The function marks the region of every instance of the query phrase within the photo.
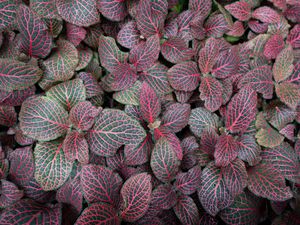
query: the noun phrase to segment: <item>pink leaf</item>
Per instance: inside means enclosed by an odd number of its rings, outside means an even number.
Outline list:
[[[140,42],[140,34],[135,21],[130,21],[124,25],[119,32],[117,38],[118,43],[123,46],[127,48],[131,49]]]
[[[1,182],[1,189],[0,204],[0,208],[5,208],[10,207],[15,203],[17,202],[22,198],[24,194],[22,190],[19,190],[17,186],[13,183],[9,181],[2,179]]]
[[[207,73],[211,72],[212,69],[216,61],[219,54],[219,42],[217,39],[213,38],[208,38],[205,45],[199,52],[199,57],[198,64],[200,69],[203,74],[207,74]]]
[[[126,5],[126,1],[122,0],[97,0],[97,6],[102,15],[110,20],[115,21],[120,21],[122,20],[127,16],[128,12]]]
[[[290,32],[287,38],[287,42],[291,44],[293,48],[300,48],[300,25],[298,24],[296,24],[290,31]]]
[[[264,50],[264,55],[269,59],[275,59],[279,53],[283,50],[285,44],[282,35],[278,34],[276,34],[270,37],[265,45]]]
[[[248,4],[248,2],[241,0],[242,1],[238,1],[225,6],[225,8],[230,14],[236,18],[241,21],[247,21],[250,19],[251,15],[251,8],[252,8],[250,4]]]
[[[229,26],[225,18],[222,14],[214,14],[216,15],[211,15],[205,23],[204,26],[206,33],[207,36],[212,37],[218,38],[222,37],[224,33],[225,33],[229,30]]]
[[[177,174],[175,183],[176,187],[181,193],[185,195],[189,195],[193,194],[196,190],[200,188],[201,182],[201,167],[197,165],[196,166],[188,170],[188,172],[181,173]]]
[[[271,8],[266,6],[262,6],[254,10],[252,14],[252,17],[261,21],[265,23],[276,23],[280,21],[280,16],[276,11]]]
[[[196,224],[199,220],[200,215],[199,214],[197,206],[194,202],[192,198],[188,196],[183,196],[180,196],[174,208],[175,213],[179,219],[182,223],[183,224]]]

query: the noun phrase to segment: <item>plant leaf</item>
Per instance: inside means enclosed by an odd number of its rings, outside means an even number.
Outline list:
[[[252,89],[248,87],[247,87],[240,89],[238,93],[233,97],[228,105],[226,115],[226,129],[233,133],[242,132],[244,132],[252,121],[254,120],[256,113],[257,96],[256,92]]]
[[[177,198],[175,190],[171,187],[173,186],[169,184],[160,184],[154,189],[152,193],[151,200],[150,208],[153,207],[160,209],[164,209],[165,210],[170,209],[176,204]]]
[[[17,121],[17,114],[14,107],[12,106],[0,106],[0,125],[6,126],[8,127],[12,127]]]
[[[201,83],[199,88],[200,94],[200,99],[206,102],[204,103],[205,108],[212,112],[213,112],[219,109],[223,102],[222,94],[223,88],[221,83],[216,79],[212,77],[204,77],[201,79]]]
[[[127,105],[134,105],[138,106],[140,103],[140,93],[142,85],[143,84],[139,81],[136,81],[134,85],[126,89],[120,91],[113,94],[113,98],[117,101],[123,104]]]
[[[251,8],[252,8],[250,4],[245,1],[241,0],[243,1],[238,1],[225,6],[225,8],[232,16],[241,21],[248,21],[251,17]]]
[[[254,10],[252,14],[252,17],[261,21],[261,22],[268,23],[276,23],[280,21],[280,16],[275,10],[271,8],[266,6],[262,6]]]
[[[115,41],[116,40],[111,37],[106,37],[102,35],[101,35],[99,39],[99,46],[98,50],[100,61],[102,65],[106,69],[111,72],[116,69],[116,67],[122,63],[125,63],[128,56],[128,53],[127,53],[120,51]]]
[[[171,141],[168,141],[166,137],[161,137],[156,143],[154,148],[152,152],[150,164],[153,172],[156,177],[156,178],[165,183],[172,181],[175,177],[178,170],[179,165],[179,161],[175,152],[170,142]]]
[[[29,97],[35,94],[36,89],[35,85],[30,87],[23,90],[8,91],[0,90],[0,105],[11,106],[19,106]]]
[[[261,160],[260,153],[261,153],[261,149],[259,145],[257,144],[254,136],[250,135],[242,135],[238,142],[239,147],[238,148],[238,158],[239,158],[244,161],[249,162],[247,163],[251,166],[255,166],[254,165]]]
[[[296,108],[300,101],[300,90],[298,85],[293,83],[283,82],[284,83],[276,84],[275,87],[275,91],[279,99],[288,106],[292,109],[296,109]]]
[[[133,144],[137,144],[143,141],[146,136],[146,134],[144,130],[138,122],[127,115],[123,111],[114,109],[104,109],[101,114],[97,117],[94,125],[87,135],[87,140],[89,144],[90,149],[95,153],[100,156],[112,156],[116,153],[117,149],[123,145]]]
[[[44,22],[36,15],[32,12],[30,8],[23,4],[20,4],[17,13],[17,22],[19,30],[21,34],[20,45],[20,50],[25,54],[31,57],[41,58],[45,58],[50,52],[52,47],[52,36],[49,34],[48,29]]]
[[[102,15],[110,20],[115,21],[121,21],[128,15],[128,11],[126,5],[126,1],[114,0],[98,0],[97,3],[98,10],[102,13]]]
[[[119,199],[119,192],[121,188],[122,184],[122,180],[120,176],[116,173],[115,173],[109,168],[102,166],[90,164],[83,166],[81,173],[81,186],[85,199],[90,203],[104,202],[114,206],[117,206]]]
[[[273,69],[274,78],[276,82],[279,82],[284,80],[290,76],[292,74],[294,66],[293,67],[293,62],[294,58],[293,53],[291,46],[289,46],[281,51],[278,55],[274,64]]]
[[[248,189],[253,193],[258,196],[271,200],[276,201],[284,201],[294,197],[290,188],[286,186],[284,178],[270,165],[265,163],[261,163],[253,167],[248,170]]]
[[[14,60],[6,59],[0,59],[0,89],[6,91],[23,90],[33,85],[42,77],[43,71],[38,68],[38,67]]]
[[[174,211],[177,216],[182,223],[183,224],[197,224],[198,220],[199,222],[200,217],[197,206],[191,197],[187,196],[180,196],[176,204],[173,209],[174,209]]]
[[[175,90],[186,91],[192,91],[196,89],[199,83],[200,79],[200,72],[197,67],[196,63],[192,61],[188,61],[188,62],[179,63],[175,65],[169,69],[167,75],[168,75],[168,79],[171,85]]]
[[[93,51],[91,49],[87,48],[78,48],[78,57],[79,61],[77,66],[75,70],[78,71],[79,71],[86,68],[91,61],[93,57]]]
[[[201,203],[206,212],[213,216],[215,216],[219,211],[228,207],[233,203],[233,198],[230,194],[226,188],[225,182],[222,177],[221,169],[215,166],[213,162],[212,162],[206,166],[202,172],[201,181],[201,187],[198,191],[198,196]]]
[[[198,165],[196,165],[196,166],[188,170],[188,172],[184,172],[177,174],[175,183],[174,183],[178,191],[179,190],[182,194],[186,195],[190,195],[200,188],[201,182],[201,167]]]
[[[83,0],[78,0],[74,2],[70,0],[57,0],[56,5],[58,12],[63,19],[68,22],[74,24],[78,26],[82,26],[86,27],[90,26],[99,22],[100,20],[99,13],[98,15],[96,4],[96,0],[87,1]]]
[[[37,182],[41,185],[42,189],[46,191],[58,189],[60,187],[65,183],[71,173],[72,169],[73,162],[69,162],[66,158],[65,154],[63,150],[63,144],[55,141],[50,142],[41,142],[37,144],[34,151],[35,165],[35,173],[34,175]]]
[[[249,86],[254,90],[259,93],[263,94],[264,99],[271,99],[273,96],[273,90],[274,86],[272,78],[273,74],[270,66],[266,65],[263,65],[252,70],[245,74],[240,80],[237,87],[242,88],[248,86]]]
[[[269,125],[267,124],[268,125],[264,128],[259,129],[255,136],[259,145],[266,147],[272,148],[277,146],[280,145],[284,138],[283,136],[279,134],[279,132],[274,129]]]
[[[86,93],[86,98],[89,98],[103,94],[103,92],[102,88],[99,84],[97,80],[92,73],[88,72],[80,72],[76,77],[81,79],[83,82],[85,87]]]
[[[0,4],[0,24],[0,29],[1,31],[6,29],[7,28],[13,23],[16,16],[17,4],[12,0],[2,0]]]
[[[200,137],[202,132],[206,130],[213,130],[217,131],[219,124],[219,119],[217,115],[213,113],[202,107],[197,107],[199,108],[192,109],[188,124],[190,125],[190,128],[193,133],[197,136]]]
[[[200,69],[203,74],[207,74],[207,73],[211,72],[212,69],[216,61],[219,54],[219,42],[217,39],[213,38],[208,38],[205,45],[201,50],[200,48],[199,55],[198,64]]]
[[[22,190],[19,190],[17,186],[13,183],[9,181],[2,179],[1,182],[1,189],[0,204],[0,208],[6,208],[11,206],[22,198],[24,194]]]
[[[225,15],[219,14],[213,14],[215,15],[211,15],[207,20],[204,25],[204,28],[206,32],[206,35],[209,37],[219,38],[223,36],[230,28],[224,16]]]
[[[96,203],[91,205],[85,209],[77,220],[75,224],[76,225],[87,225],[95,223],[103,225],[107,225],[111,224],[118,225],[122,224],[117,214],[117,210],[112,206],[108,204],[99,202],[101,203]]]
[[[77,104],[84,101],[86,97],[85,91],[85,87],[82,80],[77,78],[73,80],[67,81],[64,82],[54,86],[48,90],[46,94],[49,99],[52,99],[61,104],[65,109],[69,111]]]
[[[60,14],[59,16],[58,11],[55,4],[55,0],[54,2],[50,0],[30,0],[30,8],[39,15],[43,18],[54,19],[60,19]]]
[[[296,24],[290,31],[288,36],[287,38],[287,42],[294,48],[300,48],[300,25],[298,24]]]
[[[139,219],[144,216],[147,211],[149,204],[151,200],[152,187],[151,182],[151,176],[146,173],[140,173],[133,176],[128,179],[124,184],[121,190],[122,202],[121,211],[121,215],[122,219],[129,222],[133,222]]]
[[[267,58],[268,59],[275,59],[280,52],[284,49],[284,45],[285,45],[283,37],[279,34],[275,34],[270,37],[266,43],[264,49],[264,54]]]
[[[212,1],[210,0],[190,0],[189,3],[189,9],[192,10],[196,11],[198,14],[205,18],[208,16],[211,10],[212,6]]]
[[[25,101],[23,104],[19,115],[20,127],[24,134],[29,137],[42,141],[46,141],[53,140],[65,134],[69,126],[67,123],[68,117],[67,113],[60,104],[46,97],[34,97],[36,98],[31,98]]]
[[[75,25],[70,23],[66,23],[66,36],[68,41],[69,41],[76,47],[84,40],[87,34],[87,32],[83,27],[77,26]]]
[[[117,38],[118,43],[124,47],[131,49],[135,46],[140,42],[140,33],[137,27],[137,25],[136,21],[132,20],[133,21],[130,21],[123,26],[119,32]]]

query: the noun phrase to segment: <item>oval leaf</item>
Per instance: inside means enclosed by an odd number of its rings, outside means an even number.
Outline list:
[[[263,6],[258,8],[252,13],[252,17],[261,21],[265,23],[278,23],[280,20],[280,16],[276,11],[271,8],[266,6]]]
[[[185,195],[189,195],[193,194],[196,190],[200,188],[201,182],[201,167],[197,165],[196,166],[188,170],[188,172],[183,173],[179,173],[176,177],[176,181],[175,183],[176,187],[181,193]]]
[[[197,222],[199,222],[200,217],[199,212],[197,206],[191,197],[187,196],[180,196],[176,204],[173,209],[174,209],[174,211],[177,216],[182,223],[183,224],[197,224]]]
[[[232,16],[241,21],[246,21],[250,19],[251,17],[251,5],[247,3],[249,2],[243,1],[238,1],[231,4],[225,6],[225,8]]]
[[[213,112],[219,109],[223,102],[222,94],[223,92],[223,88],[221,83],[216,79],[212,77],[204,77],[201,79],[201,83],[199,88],[200,94],[200,99],[206,102],[204,103],[205,108],[212,112]]]
[[[126,1],[122,0],[97,0],[97,6],[102,15],[110,20],[115,21],[120,21],[124,19],[128,14],[128,11],[126,5]]]
[[[292,109],[296,109],[296,108],[300,101],[300,90],[298,85],[293,83],[284,82],[276,85],[275,86],[275,91],[279,99],[288,106]]]
[[[0,4],[0,24],[0,29],[1,31],[6,29],[8,27],[13,23],[16,16],[16,14],[17,6],[14,0],[2,0]]]
[[[294,57],[292,48],[289,46],[281,51],[278,55],[274,64],[273,69],[274,78],[276,82],[279,82],[284,80],[290,76],[292,74],[294,66],[293,65]]]

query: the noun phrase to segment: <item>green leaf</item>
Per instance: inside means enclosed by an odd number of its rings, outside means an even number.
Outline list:
[[[9,26],[13,23],[16,16],[16,10],[17,6],[14,0],[2,0],[0,3],[0,29],[1,31],[8,27]]]
[[[276,85],[275,86],[275,90],[277,95],[280,100],[288,106],[293,109],[297,109],[296,108],[300,101],[300,89],[298,85],[293,83],[284,82]]]
[[[57,189],[65,183],[71,173],[72,169],[73,162],[69,162],[66,158],[63,149],[63,143],[54,141],[50,142],[42,142],[37,144],[34,151],[35,163],[35,179],[41,186],[45,191],[53,190]]]
[[[120,92],[115,92],[113,96],[114,99],[119,102],[126,105],[134,105],[138,106],[140,102],[140,97],[139,99],[140,92],[141,86],[142,88],[142,84],[140,81],[136,81],[134,85],[131,87],[127,89],[119,91]]]
[[[279,134],[279,132],[274,129],[269,125],[265,125],[267,126],[265,128],[261,128],[256,134],[255,136],[259,145],[270,148],[275,147],[281,144],[281,143],[284,139],[284,137],[283,136]]]
[[[289,77],[292,73],[294,68],[293,63],[294,59],[293,50],[291,46],[288,46],[288,47],[284,49],[280,52],[276,58],[276,60],[273,67],[273,73],[275,81],[278,82],[282,81]]]

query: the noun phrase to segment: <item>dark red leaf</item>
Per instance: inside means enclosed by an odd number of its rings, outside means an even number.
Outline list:
[[[130,87],[136,82],[137,78],[136,69],[131,65],[127,63],[122,63],[120,64],[114,68],[108,76],[110,76],[110,81],[109,85],[111,90],[116,91],[118,91],[126,89]]]
[[[216,79],[212,77],[204,77],[201,79],[201,83],[199,88],[200,94],[200,99],[205,101],[204,107],[212,112],[213,112],[219,109],[223,102],[222,94],[223,92],[223,88],[221,83]]]
[[[181,193],[185,195],[189,195],[193,194],[196,190],[200,188],[201,182],[201,167],[197,165],[196,166],[188,170],[188,172],[184,172],[177,174],[175,183],[174,183],[176,187]]]
[[[184,196],[184,195],[179,197],[177,202],[173,209],[174,209],[175,213],[179,219],[182,223],[183,224],[196,224],[199,220],[199,212],[197,206],[194,202],[192,198],[188,196]]]
[[[35,94],[36,88],[35,86],[32,86],[28,88],[23,90],[8,91],[0,90],[0,105],[13,106],[19,106],[29,97]]]
[[[0,208],[6,208],[11,206],[22,198],[24,194],[22,190],[19,190],[17,186],[13,183],[9,181],[2,179],[1,182],[1,189],[0,204]]]
[[[238,151],[238,157],[244,161],[248,162],[250,166],[253,166],[258,163],[261,159],[260,155],[261,151],[261,150],[260,146],[256,143],[255,137],[251,135],[243,135],[238,141],[238,146],[239,144]]]
[[[211,15],[205,23],[204,26],[206,33],[206,35],[210,37],[219,38],[223,36],[230,28],[225,18],[222,14],[214,14],[216,15]]]
[[[213,38],[208,38],[205,45],[199,52],[199,57],[198,64],[200,69],[203,74],[206,74],[210,72],[215,64],[216,61],[219,54],[219,42],[217,39]]]
[[[12,106],[0,106],[0,125],[6,126],[8,127],[12,127],[17,121],[17,114],[14,107]]]
[[[68,40],[76,47],[85,39],[87,31],[82,27],[74,25],[70,23],[68,23],[66,24],[67,40]]]

